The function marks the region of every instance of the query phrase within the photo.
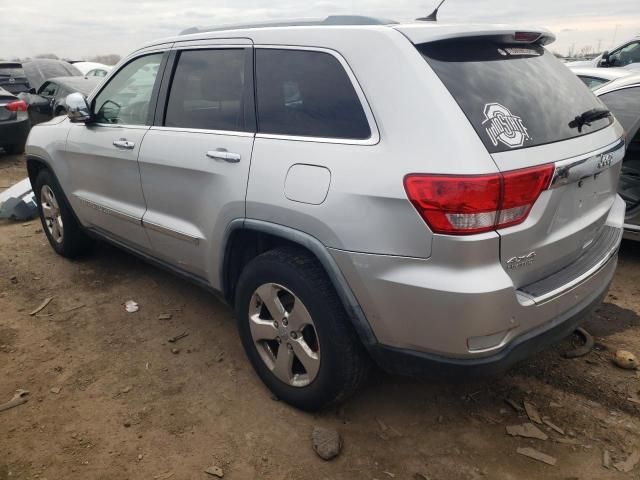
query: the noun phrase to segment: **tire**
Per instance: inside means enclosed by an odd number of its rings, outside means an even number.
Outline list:
[[[235,308],[240,336],[247,355],[258,375],[268,388],[280,399],[293,406],[306,411],[314,411],[340,403],[354,393],[366,379],[369,369],[370,361],[353,328],[328,276],[317,260],[302,249],[286,247],[269,251],[256,257],[244,268],[237,283]],[[280,354],[287,354],[289,359],[292,352],[295,357],[292,362],[283,361],[281,365],[293,365],[287,369],[278,369]],[[275,313],[290,320],[285,324],[285,318],[275,318],[270,312],[284,306],[286,313]],[[279,306],[270,299],[276,296],[280,299]],[[277,339],[269,339],[276,331]],[[282,375],[283,370],[292,375]]]
[[[25,149],[25,145],[23,144],[18,145],[14,144],[12,145],[7,145],[3,147],[6,153],[12,155],[20,154],[24,153]]]
[[[61,189],[52,173],[45,168],[39,172],[36,179],[34,192],[43,229],[53,249],[60,255],[67,258],[76,258],[85,254],[90,250],[93,242],[82,229],[71,210]]]

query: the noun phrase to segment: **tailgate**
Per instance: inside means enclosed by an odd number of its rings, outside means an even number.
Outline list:
[[[622,127],[609,116],[605,106],[584,84],[537,41],[515,43],[516,36],[509,37],[501,34],[493,37],[445,39],[416,46],[459,105],[506,179],[506,172],[545,165],[555,165],[555,172],[548,188],[540,193],[527,216],[521,216],[518,225],[496,229],[500,237],[500,256],[502,263],[517,289],[536,282],[562,270],[581,257],[591,248],[606,248],[607,242],[598,241],[601,235],[606,235],[605,222],[615,201],[624,148]]]
[[[500,169],[506,169],[521,163],[547,163],[555,160],[556,169],[550,187],[540,195],[529,216],[523,224],[514,227],[498,230],[501,240],[500,255],[502,263],[517,288],[526,286],[557,272],[589,254],[591,256],[606,256],[610,247],[605,240],[609,233],[605,223],[616,198],[616,190],[625,149],[623,140],[618,140],[588,153],[564,159],[556,159],[548,147],[538,152],[533,149],[492,155]],[[602,252],[592,251],[601,248]]]

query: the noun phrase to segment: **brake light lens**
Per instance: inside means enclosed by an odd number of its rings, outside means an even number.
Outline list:
[[[519,224],[524,222],[542,191],[548,188],[554,172],[554,164],[540,166],[490,175],[456,176],[413,174],[407,175],[404,180],[404,185],[408,198],[434,233],[454,235],[466,235],[486,232]]]
[[[22,100],[18,100],[5,105],[6,109],[13,112],[26,112],[27,110],[27,104]]]
[[[539,39],[542,35],[538,32],[515,32],[514,36],[514,40],[517,42],[521,42],[532,43]]]

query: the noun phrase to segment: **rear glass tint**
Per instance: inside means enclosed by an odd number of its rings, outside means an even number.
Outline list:
[[[0,65],[0,76],[24,77],[25,75],[23,68],[21,66],[11,65]]]
[[[465,40],[443,41],[420,45],[418,49],[461,107],[488,150],[492,153],[556,142],[588,134],[610,125],[611,120],[607,118],[593,122],[580,130],[569,127],[569,123],[578,115],[594,108],[604,108],[602,104],[579,79],[552,54],[539,45],[507,45],[487,40]]]

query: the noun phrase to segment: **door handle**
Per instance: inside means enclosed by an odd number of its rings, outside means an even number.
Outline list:
[[[118,148],[125,149],[132,149],[135,147],[135,143],[127,140],[125,138],[121,138],[121,139],[113,141],[113,145]]]
[[[225,149],[218,149],[214,151],[208,151],[206,154],[207,157],[218,160],[222,160],[231,163],[239,163],[241,160],[241,155],[237,153],[229,152]]]

